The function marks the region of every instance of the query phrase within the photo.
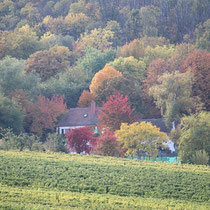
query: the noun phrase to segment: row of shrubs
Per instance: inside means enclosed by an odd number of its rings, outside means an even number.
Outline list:
[[[54,133],[49,133],[46,138],[44,142],[42,141],[41,141],[39,137],[33,134],[24,133],[16,134],[13,133],[12,129],[8,128],[6,129],[0,128],[0,150],[17,150],[22,151],[26,149],[30,151],[39,151],[46,152],[44,151],[59,152],[68,153],[69,151],[67,148],[67,142],[66,138],[62,135],[61,135]],[[99,144],[96,150],[92,151],[95,155],[96,154],[104,156],[115,156],[119,157],[120,156],[124,156],[120,153],[122,152],[117,142],[112,139],[114,137],[109,135],[108,138],[106,135],[102,135],[100,142],[102,144]],[[198,150],[193,154],[191,163],[195,164],[200,165],[207,165],[209,160],[209,156],[205,150]]]
[[[66,145],[66,140],[62,135],[58,135],[54,133],[52,135],[51,133],[47,135],[46,139],[43,143],[38,136],[31,134],[26,133],[14,134],[12,130],[13,129],[6,128],[8,129],[4,129],[0,128],[0,149],[3,150],[17,150],[22,151],[26,149],[30,151],[46,151],[59,152],[63,152],[67,153],[68,151],[65,145]]]

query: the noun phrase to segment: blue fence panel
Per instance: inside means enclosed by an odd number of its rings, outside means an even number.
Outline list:
[[[144,160],[151,161],[156,161],[165,162],[174,163],[178,163],[178,159],[177,156],[173,157],[159,157],[155,158],[143,157],[144,156],[138,157],[137,156],[133,157],[130,156],[127,158],[132,159]]]

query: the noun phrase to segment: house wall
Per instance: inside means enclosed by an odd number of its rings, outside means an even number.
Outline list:
[[[84,127],[85,126],[69,126],[71,127],[66,126],[64,127],[57,127],[56,129],[56,133],[59,134],[65,134],[70,130],[72,129]]]
[[[70,130],[78,128],[84,127],[86,126],[69,126],[71,127],[66,126],[64,127],[57,127],[56,129],[56,133],[59,134],[65,134]],[[98,133],[98,129],[97,126],[93,126],[94,130],[94,133]]]

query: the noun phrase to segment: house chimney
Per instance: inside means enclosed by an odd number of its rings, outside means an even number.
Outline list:
[[[96,105],[95,101],[91,101],[91,115],[94,115],[96,111]]]

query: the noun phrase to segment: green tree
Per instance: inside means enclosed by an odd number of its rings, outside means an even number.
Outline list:
[[[112,40],[114,35],[112,31],[100,28],[96,29],[96,28],[92,30],[91,29],[90,33],[85,32],[84,34],[81,34],[80,38],[75,44],[75,51],[82,52],[88,47],[96,48],[97,49],[103,51],[108,48],[112,47]]]
[[[120,27],[120,24],[116,21],[110,20],[112,21],[108,21],[106,25],[105,30],[107,30],[112,31],[114,36],[113,35],[112,42],[113,43],[112,46],[115,47],[119,46],[121,45],[123,40],[122,31]]]
[[[32,74],[28,75],[24,74],[24,68],[25,68],[23,60],[19,60],[15,58],[7,57],[3,58],[5,59],[0,60],[0,85],[3,93],[7,96],[16,89],[24,89],[28,94],[32,98],[38,95],[39,95],[40,87],[40,82],[38,77]]]
[[[63,152],[67,153],[66,143],[66,139],[61,135],[53,133],[49,133],[51,134],[48,134],[45,144],[45,148],[50,151],[55,152]]]
[[[162,75],[158,80],[159,84],[153,86],[149,89],[149,93],[155,100],[157,107],[161,109],[161,113],[163,116],[165,120],[167,126],[170,127],[172,126],[172,122],[180,120],[181,117],[185,114],[189,114],[191,109],[195,106],[193,99],[191,96],[192,90],[193,79],[193,75],[188,72],[189,73],[181,73],[176,72],[172,73],[167,73]]]
[[[0,127],[5,128],[12,128],[15,133],[19,133],[22,130],[23,126],[23,121],[24,117],[23,115],[18,109],[12,102],[12,101],[5,97],[0,93]]]
[[[181,121],[180,128],[181,126],[181,134],[179,139],[178,140],[178,149],[180,161],[184,162],[185,163],[189,162],[192,163],[196,163],[195,159],[196,161],[195,155],[198,156],[199,154],[196,155],[196,152],[201,151],[201,150],[206,152],[208,157],[210,157],[210,119],[210,113],[208,112],[201,112],[201,113],[189,116],[183,117]]]
[[[33,25],[34,25],[39,22],[41,21],[41,15],[38,9],[35,5],[34,3],[30,2],[26,4],[25,7],[24,7],[20,10],[20,14],[22,17],[23,18],[27,19],[27,21],[31,23]]]
[[[72,44],[73,46],[74,38],[72,36],[66,35],[65,36],[61,34],[57,35],[51,33],[51,32],[47,32],[41,37],[40,41],[42,45],[43,43],[44,48],[46,49],[50,49],[52,47],[57,46],[55,45],[60,46],[64,46],[69,48],[69,50],[72,50],[73,48]]]
[[[195,30],[196,43],[196,47],[199,49],[206,50],[210,51],[210,19],[208,19],[208,20],[204,22],[205,23],[199,25]]]
[[[127,58],[120,57],[114,60],[113,62],[109,63],[109,65],[116,69],[124,74],[125,73],[129,74],[130,76],[140,81],[145,77],[146,64],[142,61],[138,61],[138,60],[131,56],[129,57],[125,57]]]
[[[115,51],[110,49],[108,49],[103,52],[102,52],[99,50],[92,48],[86,48],[85,51],[85,55],[79,59],[78,60],[76,64],[77,68],[80,69],[84,70],[84,71],[89,79],[91,80],[95,74],[96,73],[103,68],[106,64],[115,59],[116,55]]]
[[[139,37],[139,34],[141,30],[141,26],[140,21],[141,23],[139,10],[135,9],[134,9],[129,12],[128,12],[125,25],[125,31],[124,31],[126,34],[127,40],[125,41],[130,41]]]
[[[19,149],[19,151],[23,151],[23,149],[28,149],[31,151],[35,149],[34,145],[35,147],[35,144],[37,148],[38,144],[41,151],[42,150],[41,141],[40,143],[38,137],[34,135],[30,135],[26,133],[14,134],[12,130],[13,129],[8,128],[4,129],[0,128],[1,144],[1,149],[7,150],[14,149]]]
[[[12,31],[9,35],[8,34],[7,41],[10,45],[10,49],[8,53],[9,56],[15,57],[19,59],[27,59],[29,56],[30,55],[37,51],[41,49],[41,46],[39,40],[38,42],[38,37],[35,31],[28,25],[25,25],[20,28],[15,29],[13,33]]]
[[[48,98],[51,98],[54,94],[65,95],[65,100],[68,107],[76,107],[77,105],[78,100],[83,90],[88,88],[87,78],[83,71],[79,69],[73,68],[68,68],[65,72],[57,75],[57,78],[52,77],[48,80],[43,83],[42,82],[41,91],[42,95],[43,95]]]
[[[159,148],[164,148],[164,144],[163,143],[168,141],[167,133],[161,132],[160,133],[160,129],[148,122],[142,122],[140,123],[136,122],[134,123],[129,125],[126,123],[122,123],[120,129],[120,130],[115,131],[115,134],[120,142],[123,143],[123,147],[126,151],[126,154],[131,156],[140,155],[144,153],[149,157],[155,158],[157,157]]]
[[[144,36],[150,37],[154,37],[158,35],[158,20],[160,16],[160,9],[157,7],[151,6],[147,6],[145,7],[141,7],[140,12],[140,16],[142,28],[142,30],[141,34]]]
[[[172,57],[172,56],[174,52],[174,50],[175,50],[173,45],[169,46],[163,45],[165,46],[158,46],[158,44],[155,48],[148,46],[145,48],[145,52],[143,56],[143,60],[146,64],[147,66],[154,60],[158,58],[160,58],[166,60]]]

